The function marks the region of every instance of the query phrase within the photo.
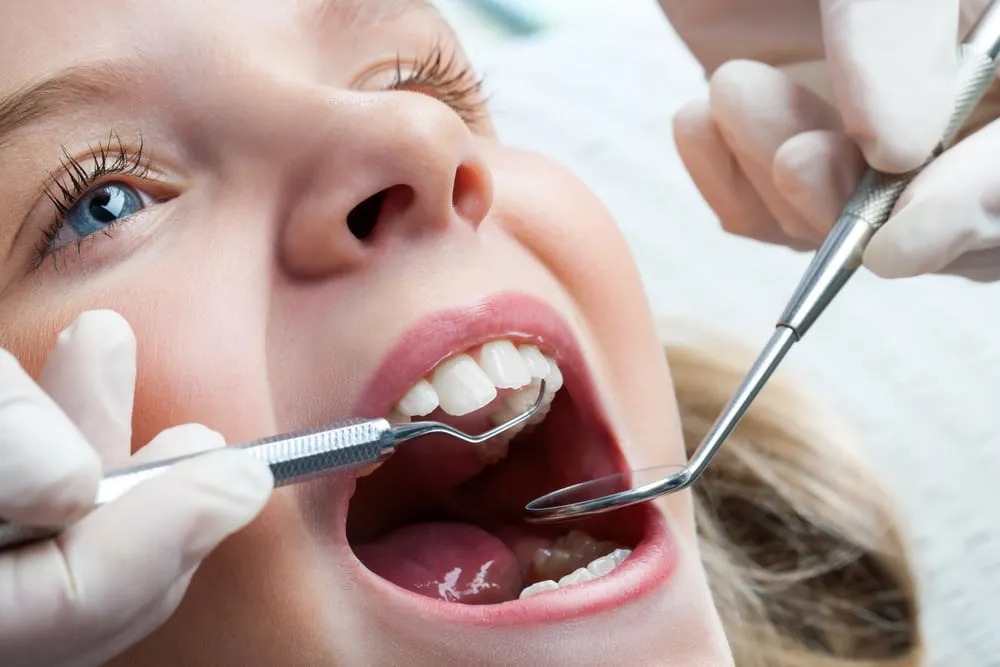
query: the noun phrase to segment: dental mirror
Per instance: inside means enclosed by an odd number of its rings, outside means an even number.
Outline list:
[[[562,521],[605,512],[649,501],[661,495],[682,489],[690,484],[693,480],[688,468],[681,465],[661,465],[653,467],[614,474],[572,485],[537,498],[526,505],[524,515],[528,522],[537,523]]]

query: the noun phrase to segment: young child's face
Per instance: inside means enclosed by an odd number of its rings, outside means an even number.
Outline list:
[[[495,136],[467,61],[446,23],[422,2],[397,0],[115,1],[4,3],[0,17],[6,36],[0,49],[0,298],[0,342],[37,372],[58,332],[84,310],[109,307],[125,315],[137,334],[139,352],[133,447],[139,448],[163,428],[198,421],[220,431],[233,443],[353,417],[427,412],[475,432],[517,409],[544,375],[559,388],[545,423],[514,441],[499,464],[442,440],[410,444],[370,477],[344,475],[278,491],[260,519],[219,548],[199,569],[180,608],[168,623],[123,657],[138,664],[723,664],[730,660],[697,554],[688,497],[608,516],[580,527],[594,539],[635,550],[625,563],[601,579],[518,600],[519,591],[538,579],[557,578],[601,554],[580,542],[550,544],[572,527],[529,529],[518,518],[523,502],[565,484],[626,468],[684,461],[673,389],[633,262],[614,223],[593,195],[567,172],[543,157],[507,147]],[[488,456],[502,457],[505,447],[495,442]]]

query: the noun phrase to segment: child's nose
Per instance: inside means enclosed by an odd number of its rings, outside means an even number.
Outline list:
[[[339,109],[335,123],[342,126],[326,133],[328,145],[304,182],[308,184],[291,210],[279,237],[280,261],[285,270],[299,278],[318,278],[354,269],[366,263],[378,248],[424,235],[477,228],[492,205],[492,175],[478,151],[470,128],[449,108],[421,93],[374,93],[358,104]]]

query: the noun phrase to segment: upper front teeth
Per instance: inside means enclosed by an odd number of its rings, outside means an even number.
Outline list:
[[[504,340],[487,343],[481,347],[479,353],[479,365],[497,388],[520,388],[530,383],[532,377],[527,363],[512,342]]]
[[[464,354],[458,354],[446,360],[433,370],[431,382],[432,388],[436,393],[442,410],[450,415],[459,416],[471,413],[488,404],[497,396],[497,389],[493,382],[471,356]]]
[[[453,416],[462,416],[483,408],[496,398],[498,389],[528,388],[506,398],[508,411],[519,407],[518,414],[528,409],[537,397],[538,380],[546,379],[546,396],[551,397],[562,385],[562,375],[554,360],[542,354],[536,346],[526,344],[517,346],[509,340],[499,340],[485,344],[472,353],[455,355],[442,362],[425,378],[418,381],[400,400],[394,409],[406,417],[425,416],[439,407],[446,413]]]
[[[424,415],[428,414],[437,408],[439,404],[438,394],[427,380],[421,378],[406,394],[399,402],[396,408],[398,412],[405,416],[409,416]]]

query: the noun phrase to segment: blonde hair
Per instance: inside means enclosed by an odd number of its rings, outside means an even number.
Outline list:
[[[857,440],[779,372],[760,396],[695,488],[695,509],[700,547],[714,597],[739,667],[794,667],[909,666],[919,664],[922,652],[917,619],[917,595],[900,524],[887,493],[851,446]],[[726,341],[707,348],[702,335],[698,345],[666,344],[666,351],[677,390],[688,453],[698,444],[749,367],[752,357]]]

